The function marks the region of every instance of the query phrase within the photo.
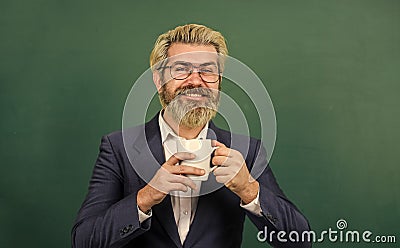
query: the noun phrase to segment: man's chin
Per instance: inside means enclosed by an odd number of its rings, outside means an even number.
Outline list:
[[[216,114],[216,111],[210,109],[204,108],[197,108],[190,111],[178,121],[179,124],[188,128],[195,128],[202,127],[208,123]]]

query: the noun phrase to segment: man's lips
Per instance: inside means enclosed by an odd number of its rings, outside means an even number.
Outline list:
[[[201,100],[205,98],[206,98],[206,96],[195,94],[183,94],[179,96],[182,97],[186,99],[195,100]]]
[[[194,97],[194,98],[198,97],[198,98],[206,96],[205,95],[193,93],[188,93],[186,94],[182,94],[182,95],[190,97]]]
[[[196,92],[182,92],[178,94],[178,96],[182,96],[188,98],[199,99],[205,97],[209,97],[209,95],[203,94]]]

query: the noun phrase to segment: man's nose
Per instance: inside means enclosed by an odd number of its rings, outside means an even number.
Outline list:
[[[199,70],[194,68],[192,73],[191,73],[187,79],[187,83],[194,85],[205,85],[205,83],[201,77],[200,75],[200,71]]]

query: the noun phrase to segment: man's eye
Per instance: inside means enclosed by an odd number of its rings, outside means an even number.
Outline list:
[[[175,67],[174,70],[178,72],[187,71],[188,71],[188,68],[186,67]]]
[[[200,71],[204,73],[216,73],[217,69],[216,71],[216,68],[212,67],[203,67],[205,68],[201,68]]]

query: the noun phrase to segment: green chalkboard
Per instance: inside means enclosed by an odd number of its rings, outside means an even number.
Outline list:
[[[260,78],[268,90],[275,107],[277,122],[277,140],[270,164],[286,194],[304,213],[317,233],[336,227],[338,219],[347,220],[347,230],[370,230],[374,235],[397,235],[397,244],[374,244],[324,241],[315,243],[313,247],[398,247],[400,212],[400,169],[399,164],[400,108],[400,1],[394,0],[272,1],[257,0],[251,1],[121,1],[1,0],[0,5],[0,108],[1,113],[0,220],[0,247],[70,247],[70,232],[75,216],[86,193],[88,183],[97,154],[101,136],[115,130],[121,129],[122,113],[126,97],[136,79],[148,68],[149,55],[157,35],[178,25],[188,23],[202,23],[222,32],[227,39],[231,55],[249,66]],[[258,242],[256,229],[247,220],[243,247],[266,247],[266,243]],[[252,136],[260,135],[259,125],[252,126]],[[233,86],[227,86],[224,90],[240,95]],[[251,112],[251,106],[239,100]]]

